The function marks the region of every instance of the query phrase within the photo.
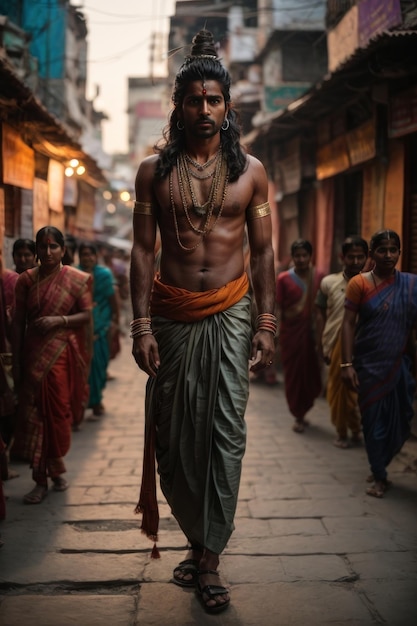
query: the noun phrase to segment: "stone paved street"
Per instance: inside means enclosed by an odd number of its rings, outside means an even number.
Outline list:
[[[161,560],[150,559],[152,543],[139,532],[140,518],[133,513],[140,482],[143,439],[143,412],[145,375],[137,369],[130,354],[130,340],[124,340],[122,353],[109,367],[115,379],[108,383],[105,393],[106,415],[98,422],[85,421],[81,431],[74,433],[72,447],[67,459],[69,490],[63,493],[51,492],[41,506],[23,506],[22,497],[32,486],[30,471],[24,464],[12,463],[21,476],[6,483],[7,518],[0,526],[4,546],[0,551],[0,623],[4,626],[202,626],[216,624],[223,626],[415,626],[417,622],[417,441],[410,440],[389,471],[393,486],[382,501],[365,496],[365,479],[369,472],[363,447],[341,450],[332,446],[333,434],[326,402],[320,397],[309,416],[311,427],[302,435],[293,434],[282,388],[252,383],[247,417],[248,437],[235,530],[221,562],[221,577],[231,587],[232,606],[218,617],[205,614],[194,591],[181,589],[169,582],[173,567],[183,558],[185,541],[160,494],[161,529],[160,540]]]

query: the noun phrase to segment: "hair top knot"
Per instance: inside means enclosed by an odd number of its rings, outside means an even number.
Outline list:
[[[216,49],[213,34],[209,31],[204,29],[201,30],[193,37],[192,42],[190,54],[187,58],[191,59],[198,58],[205,58],[218,59],[218,57]]]

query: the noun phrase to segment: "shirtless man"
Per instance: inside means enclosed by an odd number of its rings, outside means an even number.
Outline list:
[[[233,530],[246,434],[244,418],[249,389],[249,370],[258,371],[273,362],[276,321],[274,314],[274,276],[270,213],[267,197],[267,177],[263,166],[257,159],[244,153],[239,144],[240,133],[235,112],[230,105],[230,76],[217,57],[211,32],[201,30],[194,39],[190,57],[186,58],[176,77],[173,98],[174,106],[164,138],[165,142],[156,155],[146,158],[140,165],[136,179],[136,200],[133,219],[134,239],[131,260],[131,290],[134,319],[131,324],[134,357],[139,367],[149,375],[146,402],[146,428],[143,478],[138,510],[143,513],[142,527],[149,537],[156,539],[158,522],[153,463],[155,448],[162,490],[189,544],[187,558],[174,569],[173,582],[182,586],[195,586],[207,612],[221,611],[231,603],[228,589],[220,584],[218,570],[219,558]],[[253,290],[259,312],[255,332],[251,330],[249,284],[244,261],[244,241],[246,228],[250,247],[250,261]],[[155,277],[154,265],[157,227],[161,238],[160,273]]]

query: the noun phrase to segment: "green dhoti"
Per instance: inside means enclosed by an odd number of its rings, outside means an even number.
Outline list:
[[[218,554],[222,552],[233,530],[241,472],[241,464],[246,442],[246,429],[244,417],[249,391],[248,361],[250,357],[251,328],[250,323],[250,295],[245,295],[241,300],[227,309],[193,323],[173,321],[160,316],[153,317],[152,324],[159,348],[161,364],[156,378],[148,380],[146,402],[146,427],[155,426],[155,448],[161,487],[174,516],[188,539]]]

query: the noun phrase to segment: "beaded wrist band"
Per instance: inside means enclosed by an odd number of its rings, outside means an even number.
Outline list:
[[[130,337],[132,338],[139,337],[148,334],[152,334],[151,319],[149,318],[137,318],[130,323],[130,331],[131,329]]]
[[[259,314],[256,320],[256,331],[266,331],[271,332],[274,336],[277,331],[277,319],[275,315],[267,313]]]

